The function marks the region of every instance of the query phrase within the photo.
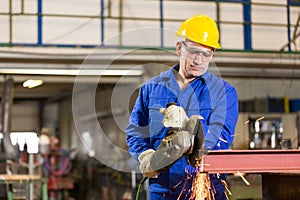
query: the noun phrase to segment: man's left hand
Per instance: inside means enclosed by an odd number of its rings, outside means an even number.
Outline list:
[[[164,118],[162,122],[165,127],[182,128],[184,128],[186,125],[189,119],[186,114],[183,108],[179,106],[175,105],[172,105],[166,108],[162,108],[160,109],[160,113],[164,115]]]

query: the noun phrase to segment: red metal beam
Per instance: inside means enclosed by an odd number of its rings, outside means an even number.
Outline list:
[[[300,173],[300,150],[223,150],[219,151],[212,151],[202,157],[203,162],[201,168],[203,172],[212,173],[238,173],[236,172],[245,173],[268,173],[272,172],[279,173]]]

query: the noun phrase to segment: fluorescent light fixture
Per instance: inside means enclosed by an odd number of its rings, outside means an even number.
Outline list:
[[[23,87],[32,88],[39,86],[43,84],[43,81],[41,80],[36,80],[30,79],[24,82],[23,83]]]
[[[108,76],[139,76],[143,75],[143,71],[142,70],[134,69],[105,69],[107,70],[99,69],[83,69],[79,70],[75,69],[21,69],[23,68],[15,69],[1,69],[0,67],[0,74],[25,74],[46,75],[67,75],[74,76],[78,75],[89,76],[97,76],[101,75]]]

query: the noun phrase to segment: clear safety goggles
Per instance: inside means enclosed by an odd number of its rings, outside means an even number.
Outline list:
[[[197,56],[201,56],[202,60],[205,61],[210,61],[211,58],[214,53],[215,52],[207,50],[196,48],[190,47],[183,41],[180,42],[183,44],[183,45],[186,51],[194,58]]]

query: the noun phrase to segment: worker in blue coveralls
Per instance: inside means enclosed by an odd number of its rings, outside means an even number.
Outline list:
[[[212,60],[216,50],[221,48],[219,41],[219,32],[215,22],[211,17],[204,15],[196,15],[183,22],[176,34],[180,38],[176,45],[176,51],[179,58],[179,63],[174,65],[170,70],[163,72],[144,83],[140,89],[138,96],[132,111],[126,131],[127,137],[127,142],[130,154],[140,163],[140,169],[145,177],[149,177],[150,195],[150,200],[169,199],[189,199],[190,188],[192,187],[192,179],[195,168],[187,163],[186,159],[182,157],[165,170],[153,170],[150,162],[158,147],[162,141],[168,134],[170,127],[184,127],[189,117],[193,115],[201,115],[199,119],[202,125],[204,132],[204,150],[214,150],[229,149],[234,137],[234,133],[238,115],[238,97],[235,88],[230,84],[221,78],[208,71],[209,64]],[[225,188],[222,179],[225,179],[225,175],[213,175],[209,175],[213,190],[214,199],[218,200],[222,200],[226,199]],[[167,104],[175,101],[176,105],[167,107]],[[162,113],[160,108],[165,108]]]

